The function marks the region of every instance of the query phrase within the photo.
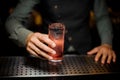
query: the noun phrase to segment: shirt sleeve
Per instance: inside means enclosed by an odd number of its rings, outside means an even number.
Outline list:
[[[5,24],[7,32],[8,32],[9,36],[9,38],[13,40],[16,44],[22,47],[25,47],[26,43],[26,41],[25,41],[27,36],[29,36],[27,35],[33,32],[28,29],[27,30],[27,26],[25,26],[22,24],[29,16],[32,11],[34,6],[36,5],[34,4],[36,4],[41,0],[19,0],[19,2],[13,12],[13,13],[10,14],[10,15],[7,19]]]
[[[93,0],[95,1],[94,4],[94,10],[96,23],[99,35],[100,35],[101,43],[102,44],[106,44],[104,43],[112,45],[113,34],[111,21],[109,15],[107,6],[105,2],[107,0]]]

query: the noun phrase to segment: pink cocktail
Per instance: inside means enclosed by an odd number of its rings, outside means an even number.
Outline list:
[[[63,24],[59,23],[53,23],[49,25],[49,38],[53,41],[55,42],[56,46],[57,47],[53,48],[56,52],[56,54],[47,53],[49,54],[49,55],[53,57],[53,59],[49,61],[58,62],[62,61],[63,57],[64,45],[64,40],[65,30],[65,26]]]

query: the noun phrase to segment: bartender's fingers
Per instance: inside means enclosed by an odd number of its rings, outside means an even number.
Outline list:
[[[39,57],[41,56],[38,56],[36,52],[30,48],[27,48],[27,50],[32,56],[40,58]]]
[[[47,46],[47,45],[50,45],[51,46],[52,43],[52,47],[55,47],[56,46],[54,42],[48,38],[48,36],[46,34],[42,34],[37,32],[36,33],[33,33],[28,35],[27,42],[26,46],[29,46],[30,43],[32,43],[42,50],[51,53],[55,54],[56,52],[51,48]],[[46,44],[47,44],[47,45]]]
[[[116,54],[113,50],[113,62],[116,62]]]
[[[55,54],[56,52],[51,48],[46,45],[38,39],[34,37],[34,38],[31,39],[31,43],[35,44],[40,50],[51,53]],[[40,54],[42,53],[37,53]],[[29,44],[28,43],[28,45],[29,45]]]
[[[86,53],[90,55],[95,54],[98,52],[99,48],[100,47],[96,47],[94,48],[88,52]]]
[[[55,47],[57,45],[50,39],[49,39],[47,34],[35,33],[35,34],[41,42],[43,42],[47,44],[52,47]]]
[[[108,55],[107,63],[110,64],[110,63],[112,59],[112,55]]]
[[[101,52],[102,56],[101,59],[101,63],[104,64],[105,64],[105,61],[109,59],[107,59],[109,53],[102,51]],[[111,60],[111,59],[110,58],[110,60]]]
[[[28,50],[31,54],[37,56],[35,57],[40,57],[40,56],[44,57],[48,59],[52,59],[53,58],[46,53],[41,50],[33,44],[30,43],[28,47],[27,48],[27,52]]]
[[[107,63],[110,63],[111,61],[116,62],[116,56],[114,51],[111,51],[111,53],[109,53],[107,61]]]
[[[98,51],[95,56],[95,61],[97,62],[100,58],[102,55],[102,51]]]

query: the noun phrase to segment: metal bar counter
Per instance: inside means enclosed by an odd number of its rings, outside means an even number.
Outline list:
[[[105,80],[109,78],[109,80],[113,80],[114,76],[115,78],[120,76],[116,76],[120,73],[119,67],[120,69],[119,64],[115,63],[107,64],[103,65],[99,62],[95,62],[94,60],[94,56],[82,55],[64,55],[64,58],[62,62],[60,63],[52,63],[52,65],[49,61],[45,60],[42,60],[34,57],[18,56],[1,56],[0,59],[0,80],[2,79],[6,79],[8,80],[8,78],[13,80],[14,79],[20,79],[37,78],[41,80],[46,80],[44,79],[51,80],[89,80],[95,80],[93,79],[101,80],[105,79]]]

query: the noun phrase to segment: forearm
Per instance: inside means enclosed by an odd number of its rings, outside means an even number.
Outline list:
[[[104,18],[100,21],[97,22],[97,26],[98,30],[101,40],[101,44],[106,44],[104,43],[112,45],[113,36],[111,23],[110,22],[109,18],[106,16],[106,18]]]
[[[108,44],[112,45],[112,41],[113,35],[112,30],[112,26],[109,16],[107,8],[107,5],[105,4],[105,0],[95,0],[94,10],[96,19],[96,22],[98,30],[101,40],[101,44]]]
[[[7,31],[9,34],[9,38],[13,40],[18,46],[25,47],[26,43],[26,39],[29,34],[33,32],[27,29],[17,21],[15,19],[11,19],[11,20],[6,22],[6,27]]]
[[[27,29],[28,27],[29,26],[24,26],[23,22],[27,20],[29,18],[30,14],[32,11],[35,4],[37,4],[37,1],[39,0],[20,0],[20,2],[16,7],[13,12],[12,14],[11,12],[11,14],[8,18],[6,22],[6,29],[9,35],[10,35],[9,38],[13,40],[16,44],[22,46],[23,48],[26,44],[26,39],[29,34],[33,32]]]

